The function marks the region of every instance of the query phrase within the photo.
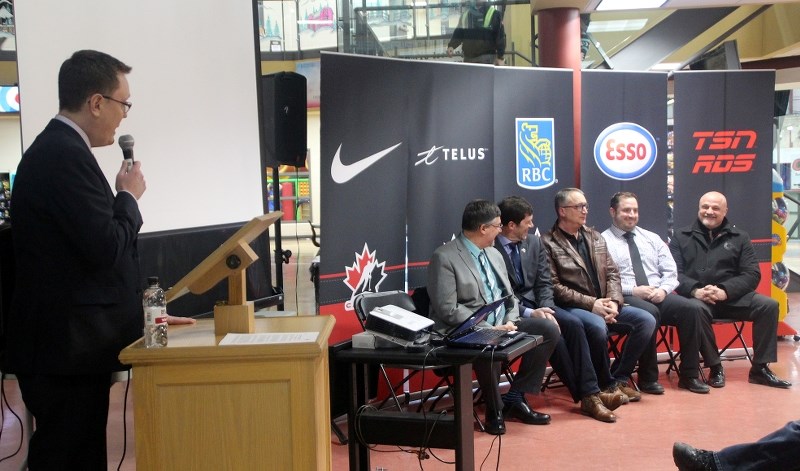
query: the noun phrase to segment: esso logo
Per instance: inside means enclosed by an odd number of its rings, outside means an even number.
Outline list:
[[[657,156],[657,147],[655,139],[646,129],[636,123],[616,123],[603,130],[598,137],[594,146],[594,156],[596,164],[602,172],[611,178],[619,180],[632,180],[640,177],[648,172],[654,166]]]

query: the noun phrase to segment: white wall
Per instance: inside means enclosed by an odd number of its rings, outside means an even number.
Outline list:
[[[96,49],[113,55],[134,68],[128,77],[133,107],[116,134],[132,134],[136,139],[135,156],[140,162],[149,188],[139,202],[144,220],[143,232],[244,221],[263,212],[256,87],[256,60],[251,1],[223,2],[208,0],[177,0],[169,2],[158,0],[81,0],[79,7],[73,2],[26,1],[15,3],[18,61],[21,107],[22,145],[26,148],[57,111],[57,71],[63,61],[78,49]],[[115,145],[93,150],[110,182],[120,166],[121,150]]]
[[[21,154],[21,143],[19,117],[18,115],[0,115],[0,173],[15,173]]]

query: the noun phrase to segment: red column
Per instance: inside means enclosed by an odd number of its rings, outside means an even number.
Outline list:
[[[575,8],[555,8],[538,11],[538,42],[540,67],[567,68],[573,70],[573,82],[574,156],[575,180],[576,186],[580,187],[581,135],[581,69],[580,46],[580,23],[579,10]]]

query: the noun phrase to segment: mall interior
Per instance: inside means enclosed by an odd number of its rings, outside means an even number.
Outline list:
[[[548,426],[531,426],[507,420],[507,434],[498,437],[481,432],[477,421],[472,436],[474,455],[468,462],[476,469],[522,470],[527,469],[675,469],[671,446],[678,440],[709,450],[757,440],[800,416],[800,178],[800,1],[700,0],[632,1],[616,0],[488,0],[501,13],[507,39],[502,67],[523,68],[557,67],[574,70],[650,71],[670,74],[682,70],[775,70],[772,166],[774,171],[772,219],[785,237],[785,251],[772,262],[772,289],[786,304],[778,334],[778,361],[770,366],[778,376],[794,384],[787,391],[749,384],[746,350],[734,344],[724,356],[727,385],[704,396],[678,388],[678,375],[668,371],[669,355],[660,347],[660,382],[667,391],[662,395],[645,395],[639,403],[622,405],[615,425],[585,418],[564,388],[550,387],[527,399],[532,408],[552,415]],[[422,61],[464,62],[462,50],[448,55],[448,42],[471,3],[452,0],[433,3],[410,0],[252,0],[252,22],[242,22],[241,30],[253,36],[260,75],[294,72],[307,78],[306,161],[265,167],[254,182],[260,197],[230,220],[190,216],[200,211],[187,210],[187,220],[153,218],[145,224],[142,236],[146,247],[159,247],[160,237],[176,237],[177,243],[191,245],[206,225],[214,235],[202,235],[197,250],[209,253],[222,241],[214,240],[251,215],[281,210],[284,215],[269,228],[266,246],[256,249],[262,258],[255,297],[261,298],[262,317],[304,317],[332,312],[319,304],[319,256],[326,251],[323,206],[321,117],[326,102],[320,95],[320,56],[328,52]],[[358,439],[348,429],[347,407],[336,404],[334,388],[347,393],[347,369],[335,368],[333,355],[325,352],[324,379],[339,374],[338,382],[314,385],[331,403],[301,406],[331,414],[305,434],[312,449],[324,457],[278,468],[266,461],[257,466],[228,463],[226,469],[320,469],[429,470],[460,469],[454,450],[401,445],[369,445],[367,467],[355,460],[348,444]],[[14,174],[27,142],[40,130],[25,122],[25,77],[31,77],[32,66],[24,61],[26,8],[20,4],[17,22],[14,0],[0,1],[0,230],[14,228],[9,214]],[[108,469],[162,469],[143,456],[137,417],[136,380],[120,374],[112,385],[108,427]],[[31,423],[13,375],[3,376],[1,401],[0,469],[24,469]],[[217,94],[227,99],[228,90],[213,91],[176,104],[189,113],[215,115]],[[198,198],[210,213],[240,203],[222,183],[211,180],[204,191],[213,194],[208,203]],[[397,390],[402,410],[415,411],[429,383],[401,383]],[[160,120],[165,112],[159,102],[135,91],[140,76],[132,75],[134,113],[147,107]],[[360,329],[353,312],[350,320],[337,316],[329,344],[341,342]],[[226,288],[218,286],[218,293],[179,307],[186,315],[208,318],[214,298]],[[181,436],[167,436],[161,451],[183,447],[186,441],[201,440],[188,426],[172,423]],[[211,62],[223,62],[224,50],[192,38],[180,47],[199,47]],[[99,51],[117,32],[104,26],[94,41],[76,43]],[[226,73],[211,66],[208,84],[225,89]],[[254,440],[269,452],[271,443],[292,446],[271,436]],[[374,407],[389,393],[379,376]],[[668,126],[672,126],[672,81],[666,95]],[[176,280],[194,266],[196,261],[171,269]],[[172,139],[225,140],[176,133]],[[437,407],[452,413],[453,397],[447,396]],[[150,186],[173,186],[171,180],[156,176]],[[389,368],[395,382],[409,367]],[[483,418],[483,406],[478,395],[476,417]],[[56,106],[50,98],[49,108],[41,105],[52,118]],[[213,24],[196,27],[213,31],[225,23]],[[196,191],[179,183],[177,194]],[[200,230],[186,236],[180,230],[200,226]],[[163,84],[148,83],[141,88],[163,88]],[[119,151],[114,145],[112,160],[117,163]],[[214,169],[198,178],[214,178]],[[224,427],[235,435],[236,423]],[[226,455],[223,444],[214,453]],[[164,174],[179,170],[165,167]],[[202,465],[188,469],[213,469]]]

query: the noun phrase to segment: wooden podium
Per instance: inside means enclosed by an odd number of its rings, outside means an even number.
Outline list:
[[[255,332],[318,332],[316,342],[219,346],[222,335],[215,335],[213,320],[199,320],[195,326],[170,326],[168,347],[146,349],[141,339],[124,349],[119,356],[121,362],[133,365],[134,409],[137,469],[248,470],[278,469],[283,470],[331,470],[331,453],[328,356],[328,338],[335,322],[332,316],[282,317],[255,319]]]

